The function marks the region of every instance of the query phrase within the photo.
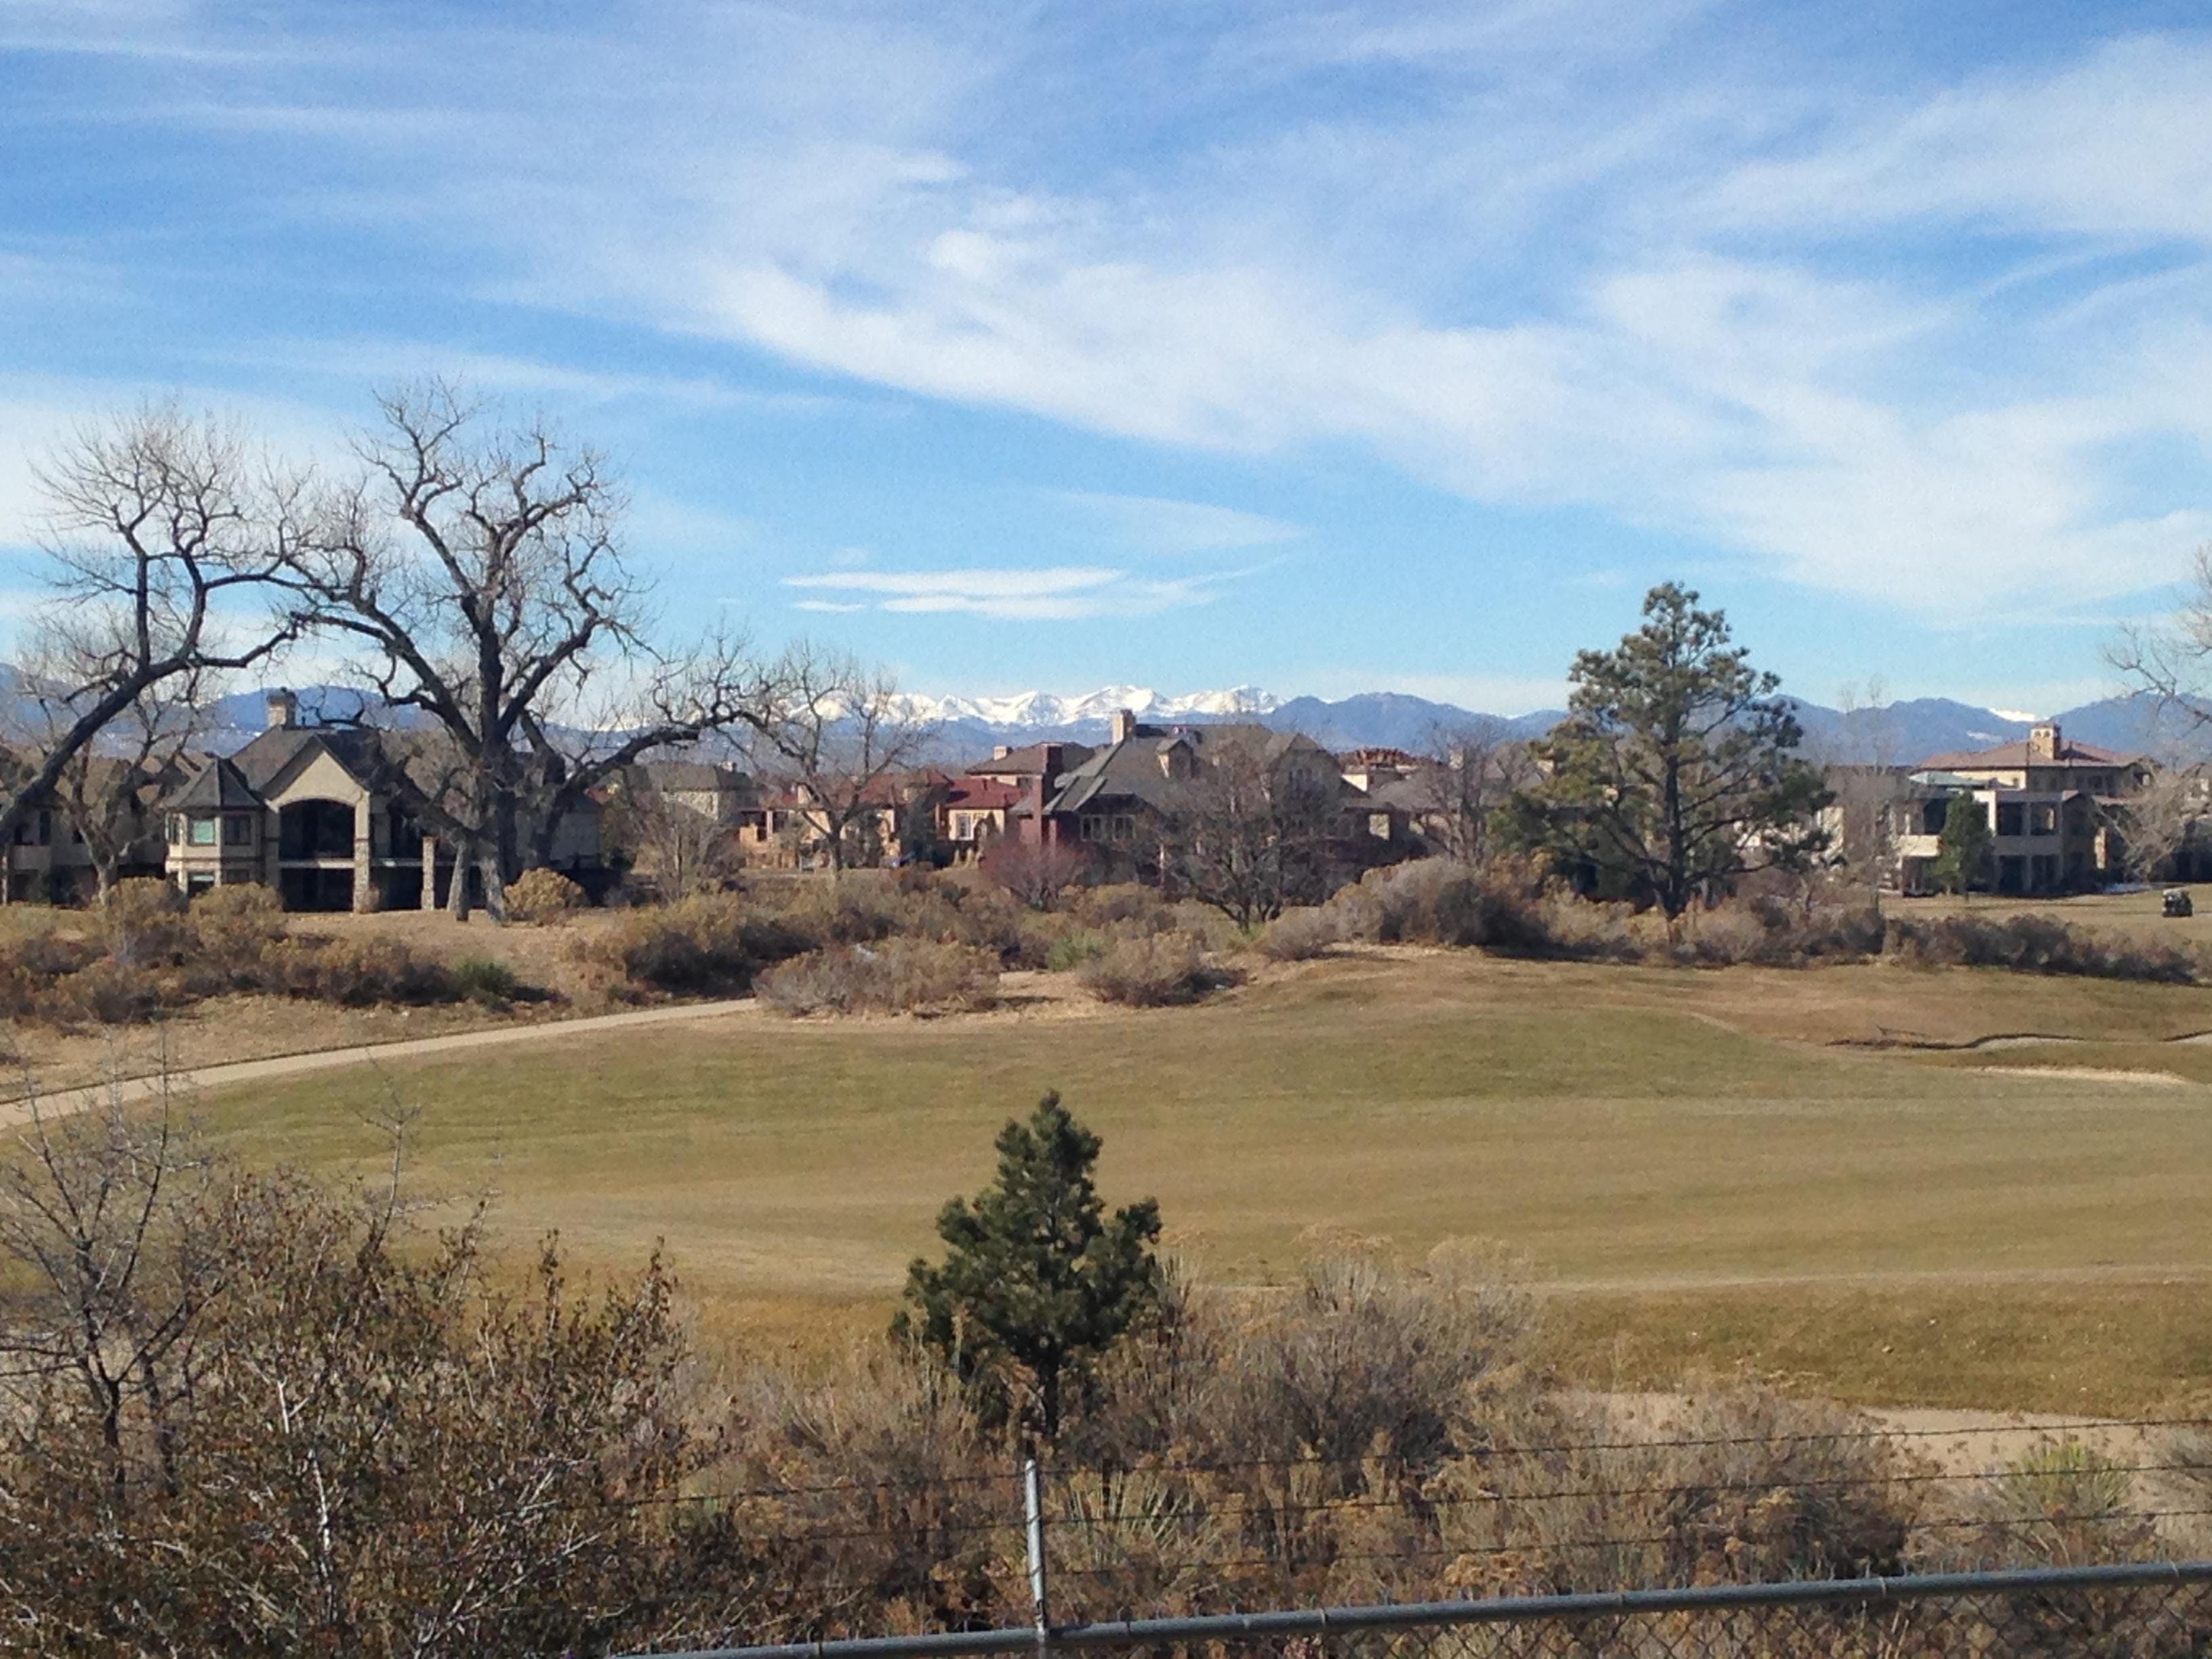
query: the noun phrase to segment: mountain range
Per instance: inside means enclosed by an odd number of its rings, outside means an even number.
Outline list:
[[[1399,692],[1369,692],[1333,701],[1308,696],[1281,700],[1248,686],[1170,698],[1135,688],[1110,687],[1079,698],[1034,693],[1015,697],[913,699],[915,714],[939,721],[936,748],[947,758],[1047,739],[1097,743],[1108,737],[1112,712],[1123,708],[1151,723],[1243,720],[1306,734],[1332,750],[1382,745],[1419,751],[1435,747],[1440,735],[1478,726],[1510,739],[1540,736],[1563,716],[1558,708],[1502,718]],[[1808,755],[1825,760],[1908,764],[1948,751],[1976,750],[2027,737],[2031,720],[1949,699],[1923,698],[1847,711],[1793,699]],[[2069,738],[2100,747],[2140,752],[2202,744],[2185,714],[2161,714],[2154,699],[2136,696],[2112,697],[2062,711],[2055,716]]]
[[[1103,742],[1115,711],[1127,708],[1142,720],[1159,724],[1246,720],[1304,733],[1334,750],[1377,746],[1425,751],[1453,731],[1480,726],[1508,739],[1540,736],[1562,716],[1555,708],[1501,718],[1404,693],[1378,690],[1331,701],[1307,696],[1282,700],[1253,685],[1173,696],[1140,687],[1114,685],[1078,696],[1032,692],[1006,696],[909,696],[908,711],[934,726],[929,757],[948,765],[1036,741]],[[1942,698],[1921,698],[1847,711],[1796,700],[1808,757],[1829,761],[1913,764],[1941,752],[1981,748],[2026,737],[2031,722],[2019,716]],[[2127,752],[2200,751],[2206,743],[2186,711],[2165,710],[2146,696],[2113,696],[2058,712],[2056,718],[2069,738]],[[264,728],[264,693],[256,690],[224,697],[210,706],[204,746],[218,753],[234,750]],[[308,721],[352,714],[362,706],[357,692],[319,684],[298,689],[301,717]],[[0,664],[0,699],[6,696],[7,670]],[[397,724],[415,724],[422,718],[409,711]]]

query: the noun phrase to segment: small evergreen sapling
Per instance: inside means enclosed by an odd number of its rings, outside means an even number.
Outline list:
[[[909,1267],[904,1309],[892,1322],[895,1337],[918,1340],[978,1389],[991,1413],[1020,1421],[1048,1443],[1057,1437],[1072,1391],[1088,1376],[1091,1366],[1158,1304],[1161,1273],[1151,1249],[1160,1230],[1158,1205],[1149,1198],[1106,1217],[1091,1176],[1102,1142],[1068,1114],[1054,1091],[1045,1096],[1027,1123],[1010,1120],[997,1137],[998,1179],[974,1200],[951,1199],[938,1217],[937,1231],[949,1249],[941,1266],[917,1258]]]

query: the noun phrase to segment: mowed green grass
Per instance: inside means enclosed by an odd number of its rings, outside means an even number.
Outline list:
[[[554,1228],[583,1264],[634,1265],[661,1237],[712,1328],[783,1338],[877,1325],[945,1198],[988,1179],[994,1130],[1052,1087],[1106,1139],[1101,1180],[1110,1199],[1157,1196],[1173,1240],[1212,1279],[1248,1285],[1280,1282],[1324,1229],[1385,1238],[1412,1253],[1449,1236],[1501,1240],[1550,1285],[1560,1354],[1579,1370],[1646,1386],[1698,1365],[1748,1364],[1863,1397],[2008,1406],[2138,1403],[2187,1391],[2212,1353],[2212,1090],[1999,1073],[1797,1042],[1766,1030],[1773,1009],[1820,1003],[1823,1027],[1853,1028],[1852,1002],[1940,1007],[1946,1022],[2009,1028],[2005,976],[1885,968],[1720,973],[1503,963],[1465,954],[1325,962],[1198,1008],[1060,1017],[803,1024],[752,1015],[269,1085],[204,1103],[211,1127],[258,1159],[368,1170],[383,1156],[370,1119],[413,1109],[413,1181],[433,1193],[498,1190],[497,1228],[518,1245]],[[2132,987],[2130,1020],[2144,1033],[2212,1025],[2212,996]],[[2002,1332],[2080,1328],[2079,1375],[2042,1347],[2008,1362]],[[1925,1325],[1972,1308],[1982,1354],[1951,1368]],[[2112,987],[2083,988],[2082,1035],[2113,1024]],[[2124,1333],[2096,1328],[2121,1285],[2134,1308]],[[2033,984],[2045,1027],[2067,1017],[2047,980]]]

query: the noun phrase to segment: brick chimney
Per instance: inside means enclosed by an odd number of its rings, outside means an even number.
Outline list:
[[[268,692],[265,700],[265,724],[270,729],[289,728],[298,724],[298,698],[289,689],[280,688]]]
[[[1111,717],[1111,741],[1116,744],[1127,741],[1135,734],[1136,720],[1133,712],[1126,708],[1115,710]]]
[[[2061,730],[2055,721],[2038,722],[2032,726],[2028,739],[2028,753],[2031,759],[2053,761],[2058,757],[2063,742]]]

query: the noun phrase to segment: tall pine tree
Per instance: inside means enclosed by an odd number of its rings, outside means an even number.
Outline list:
[[[1775,674],[1753,669],[1744,649],[1734,646],[1723,612],[1698,609],[1698,594],[1670,582],[1651,589],[1643,605],[1644,625],[1610,652],[1582,651],[1571,668],[1569,714],[1533,751],[1545,775],[1508,804],[1510,837],[1587,876],[1600,890],[1650,898],[1673,922],[1698,897],[1754,867],[1801,867],[1826,845],[1817,815],[1832,799],[1819,772],[1796,756],[1802,732]]]
[[[941,1211],[936,1230],[949,1249],[941,1266],[918,1258],[911,1264],[905,1294],[909,1305],[894,1318],[894,1336],[918,1339],[978,1389],[992,1414],[1018,1419],[1047,1442],[1057,1437],[1073,1389],[1089,1376],[1092,1364],[1158,1304],[1161,1275],[1152,1249],[1161,1227],[1157,1203],[1148,1199],[1106,1217],[1091,1176],[1102,1142],[1069,1115],[1056,1092],[1046,1094],[1029,1121],[1009,1121],[997,1138],[998,1179],[972,1202],[956,1197]]]

